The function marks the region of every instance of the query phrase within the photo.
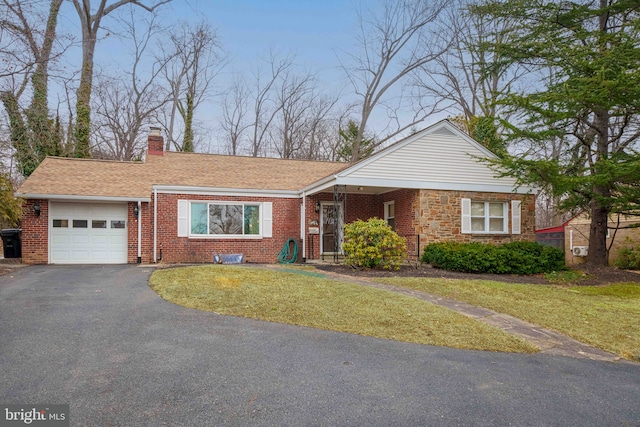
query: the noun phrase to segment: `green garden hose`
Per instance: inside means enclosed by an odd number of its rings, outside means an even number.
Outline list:
[[[289,238],[278,256],[278,262],[282,264],[290,264],[296,262],[298,255],[298,245],[296,240],[292,238]],[[290,248],[292,242],[293,244],[293,251],[291,254]]]

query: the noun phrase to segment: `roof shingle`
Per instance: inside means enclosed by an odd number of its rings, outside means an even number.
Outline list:
[[[152,185],[185,186],[234,189],[297,191],[310,184],[335,173],[349,166],[345,163],[293,160],[187,153],[165,152],[163,156],[148,155],[146,162],[127,162],[47,157],[28,179],[21,185],[17,193],[21,195],[49,195],[148,198],[152,191]]]

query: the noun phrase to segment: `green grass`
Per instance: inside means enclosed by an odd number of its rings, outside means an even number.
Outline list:
[[[408,278],[386,278],[379,281],[451,298],[511,315],[535,324],[564,333],[578,340],[631,360],[640,360],[640,284],[634,283],[599,286],[576,286],[528,285],[476,280],[459,280]]]
[[[153,273],[149,281],[150,287],[166,300],[182,306],[229,315],[240,316],[270,321],[408,342],[478,350],[532,353],[539,349],[516,337],[447,309],[413,298],[382,290],[317,277],[304,270],[285,272],[235,266],[208,265],[160,270]]]
[[[568,269],[563,271],[557,271],[549,273],[544,274],[544,277],[549,281],[555,284],[570,284],[575,282],[586,277],[586,274],[580,271]]]

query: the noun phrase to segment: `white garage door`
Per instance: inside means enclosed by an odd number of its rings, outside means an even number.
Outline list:
[[[50,263],[69,264],[80,264],[84,263],[101,264],[127,263],[127,204],[107,204],[59,203],[51,202],[49,214],[50,244]]]

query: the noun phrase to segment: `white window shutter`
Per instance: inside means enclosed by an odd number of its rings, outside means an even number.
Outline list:
[[[264,202],[262,205],[262,237],[272,237],[272,222],[273,224],[272,215],[272,202]]]
[[[188,232],[189,232],[188,228],[189,206],[189,200],[178,200],[178,232],[177,230],[178,237],[188,237]]]
[[[521,234],[521,201],[517,200],[511,200],[512,220],[512,234]]]
[[[466,198],[462,198],[461,201],[462,223],[461,233],[467,234],[471,233],[471,199]]]

